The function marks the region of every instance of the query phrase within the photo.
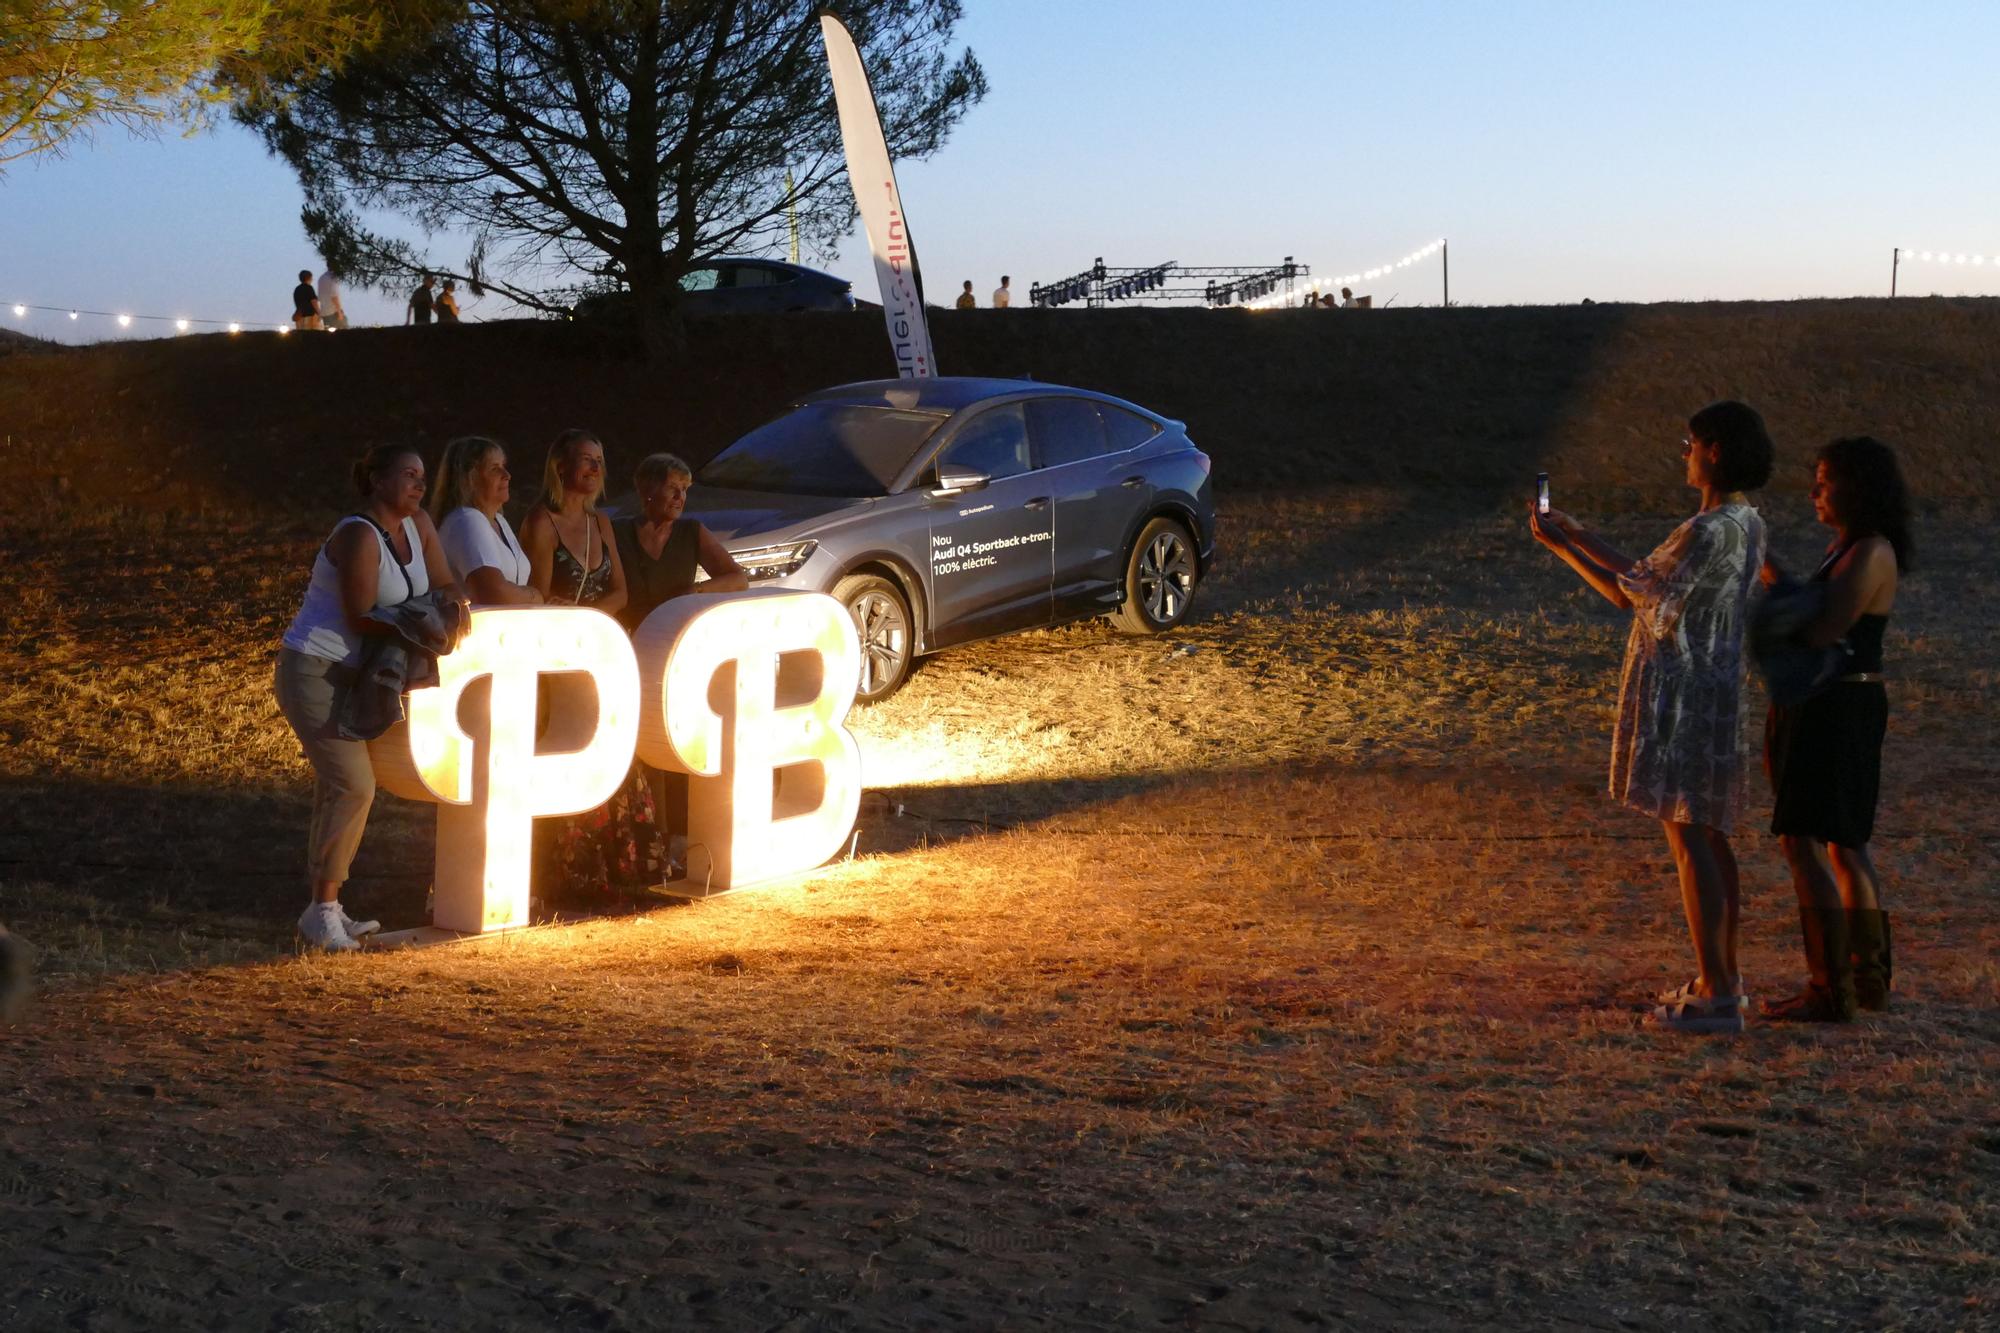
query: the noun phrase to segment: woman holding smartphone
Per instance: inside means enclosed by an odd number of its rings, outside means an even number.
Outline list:
[[[1728,837],[1741,806],[1741,707],[1749,601],[1765,558],[1766,526],[1744,494],[1769,480],[1775,452],[1760,415],[1742,403],[1724,400],[1692,416],[1681,444],[1686,483],[1700,493],[1700,508],[1647,557],[1634,561],[1560,511],[1530,505],[1530,531],[1608,602],[1634,613],[1624,662],[1610,768],[1609,793],[1622,804],[1660,820],[1673,857],[1699,969],[1693,981],[1661,995],[1651,1018],[1660,1026],[1695,1033],[1741,1032],[1744,1001],[1736,957],[1740,903],[1739,874]]]
[[[1913,565],[1907,491],[1892,448],[1871,436],[1834,439],[1819,451],[1810,495],[1818,520],[1835,532],[1827,554],[1809,582],[1826,585],[1823,609],[1799,634],[1807,646],[1842,650],[1835,676],[1801,704],[1773,708],[1767,730],[1767,759],[1774,790],[1773,832],[1779,835],[1798,899],[1809,982],[1800,994],[1764,1008],[1765,1016],[1782,1021],[1846,1022],[1861,1010],[1887,1010],[1891,976],[1890,929],[1868,848],[1873,830],[1888,709],[1881,646],[1901,574]],[[1775,564],[1767,564],[1767,578],[1779,577]]]

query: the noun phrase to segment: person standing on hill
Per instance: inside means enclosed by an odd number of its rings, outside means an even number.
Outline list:
[[[973,285],[971,280],[964,280],[962,291],[955,303],[956,309],[967,310],[976,308],[976,298],[973,292]]]
[[[412,291],[406,306],[406,324],[428,325],[432,322],[434,302],[433,293],[434,277],[428,273],[423,276],[419,286]]]
[[[334,271],[329,267],[318,279],[317,288],[319,311],[323,327],[330,330],[340,330],[348,327],[348,320],[345,313],[340,284]]]
[[[1887,728],[1888,704],[1883,678],[1883,638],[1901,577],[1913,564],[1907,490],[1891,446],[1866,436],[1836,439],[1819,450],[1810,494],[1817,519],[1835,532],[1827,554],[1809,582],[1825,586],[1824,604],[1798,636],[1810,649],[1840,648],[1840,660],[1831,679],[1795,706],[1773,705],[1767,725],[1767,764],[1774,790],[1773,833],[1779,836],[1797,894],[1809,981],[1802,993],[1764,1008],[1765,1016],[1779,1021],[1846,1022],[1863,1010],[1887,1010],[1892,972],[1890,926],[1869,852],[1879,792],[1881,751]],[[1767,582],[1783,577],[1774,562],[1766,563]]]
[[[293,326],[300,329],[319,329],[321,325],[321,311],[318,296],[313,284],[313,276],[309,270],[301,270],[298,275],[299,281],[293,292],[294,305]]]
[[[996,309],[1005,309],[1010,307],[1011,303],[1010,276],[1004,274],[1000,280],[1000,285],[992,294],[990,305]]]
[[[455,280],[446,279],[440,292],[435,301],[436,318],[440,324],[456,324],[460,322],[460,313],[455,293]]]
[[[1775,452],[1760,415],[1740,401],[1711,404],[1690,418],[1681,447],[1686,483],[1700,492],[1700,508],[1645,559],[1634,561],[1557,510],[1541,515],[1530,501],[1530,531],[1611,604],[1633,612],[1621,683],[1610,770],[1610,793],[1619,803],[1660,820],[1677,868],[1684,911],[1700,969],[1694,980],[1661,995],[1651,1018],[1661,1027],[1697,1033],[1741,1032],[1745,1002],[1736,958],[1741,882],[1728,837],[1741,804],[1740,719],[1749,606],[1767,550],[1766,525],[1744,494],[1769,480]]]

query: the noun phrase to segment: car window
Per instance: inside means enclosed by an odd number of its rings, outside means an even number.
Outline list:
[[[738,288],[745,288],[772,285],[779,281],[779,275],[773,270],[753,265],[740,265],[733,268],[733,280],[731,285]]]
[[[992,479],[1014,476],[1031,470],[1028,438],[1021,403],[1007,403],[984,410],[960,427],[954,439],[939,460],[940,467],[948,466],[980,473]]]
[[[713,290],[718,286],[719,270],[713,267],[703,267],[689,270],[681,279],[681,286],[684,291],[692,292]]]
[[[1097,405],[1085,399],[1069,397],[1048,397],[1030,400],[1026,405],[1027,417],[1037,456],[1042,467],[1054,467],[1098,456],[1106,452],[1106,436]]]
[[[1158,434],[1161,428],[1156,422],[1123,409],[1100,404],[1103,423],[1106,429],[1109,452],[1120,452],[1133,448]]]
[[[840,404],[806,404],[737,440],[701,470],[697,480],[703,485],[794,494],[847,497],[881,497],[922,448],[945,418],[937,414]]]

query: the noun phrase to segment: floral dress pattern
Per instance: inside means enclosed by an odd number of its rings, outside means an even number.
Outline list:
[[[1663,820],[1704,825],[1726,833],[1733,827],[1742,802],[1742,698],[1746,659],[1744,648],[1749,608],[1766,548],[1766,529],[1760,515],[1748,504],[1732,503],[1705,510],[1679,526],[1657,549],[1618,577],[1635,610],[1623,667],[1609,774],[1609,794],[1627,807]]]
[[[636,762],[609,801],[592,811],[548,820],[553,827],[549,853],[553,876],[545,896],[547,907],[585,911],[606,910],[630,903],[667,877],[667,849],[648,782]],[[611,557],[607,549],[600,563],[588,573],[559,540],[553,558],[550,603],[590,606],[602,599],[610,587]]]

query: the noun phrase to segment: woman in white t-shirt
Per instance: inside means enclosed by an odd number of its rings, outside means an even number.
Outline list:
[[[530,583],[530,562],[502,511],[510,496],[510,479],[504,448],[490,437],[468,436],[449,441],[439,465],[439,483],[431,499],[430,510],[451,568],[477,605],[540,605],[544,599]]]
[[[314,770],[316,777],[308,856],[311,899],[298,927],[309,946],[329,950],[353,950],[362,936],[379,929],[379,922],[352,920],[338,900],[364,829],[377,786],[365,742],[341,738],[337,724],[341,704],[364,657],[363,636],[393,632],[368,614],[435,590],[459,593],[430,517],[421,509],[427,482],[422,458],[409,447],[378,445],[353,466],[353,480],[362,502],[357,512],[341,520],[316,555],[303,604],[283,638],[275,675],[277,700]]]

